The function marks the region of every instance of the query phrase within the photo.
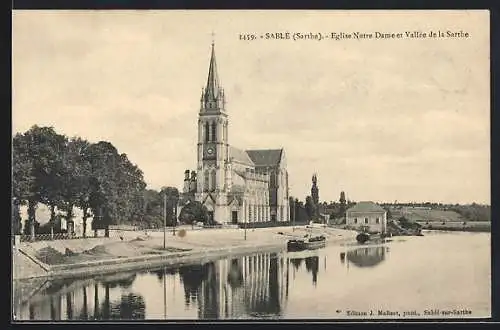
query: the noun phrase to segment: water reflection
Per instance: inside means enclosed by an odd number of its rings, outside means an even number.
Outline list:
[[[194,311],[198,319],[223,319],[228,318],[269,317],[280,318],[288,300],[289,282],[289,264],[294,261],[284,255],[262,254],[237,258],[219,260],[201,265],[187,265],[174,268],[161,268],[140,272],[115,274],[87,279],[53,281],[33,296],[16,306],[16,319],[59,320],[100,320],[123,319],[148,319],[146,302],[144,289],[137,288],[136,282],[146,283],[156,295],[163,295],[164,314],[155,318],[167,318],[167,304],[172,304],[171,297],[177,295],[174,287],[183,286],[176,292],[181,293],[184,309]],[[306,270],[313,273],[313,282],[317,281],[318,265],[318,257],[305,258]],[[156,279],[156,283],[150,279]]]
[[[384,246],[376,246],[372,247],[368,247],[358,248],[340,254],[341,262],[344,263],[347,257],[347,264],[351,263],[358,267],[374,267],[378,265],[385,260],[388,248]]]
[[[54,281],[48,286],[17,307],[16,315],[18,319],[41,320],[97,320],[120,319],[144,319],[146,307],[142,296],[137,293],[126,293],[132,286],[136,278],[136,274],[125,273],[93,279],[81,280],[64,280]]]
[[[155,319],[206,319],[340,317],[336,310],[348,307],[358,310],[367,304],[389,306],[410,310],[420,308],[420,302],[426,299],[436,304],[436,308],[444,308],[451,303],[458,305],[471,294],[479,302],[474,306],[482,312],[489,309],[488,286],[468,287],[467,283],[477,277],[478,271],[486,278],[489,271],[486,265],[489,240],[475,236],[464,243],[451,235],[439,237],[420,238],[398,245],[391,245],[390,258],[388,249],[384,245],[334,246],[319,250],[299,253],[261,254],[236,258],[229,258],[197,265],[183,265],[175,267],[151,269],[82,279],[60,280],[44,283],[40,281],[14,282],[14,309],[17,320],[101,320],[124,319],[128,320]],[[403,299],[414,293],[414,283],[406,281],[416,270],[429,273],[422,281],[422,300]],[[459,282],[460,286],[443,281],[441,275],[433,277],[432,271],[438,263],[446,274],[465,274],[454,278],[453,283]],[[456,255],[469,255],[475,263],[467,269]],[[444,254],[453,257],[456,262],[440,264]],[[406,263],[408,254],[416,254],[415,262]],[[439,295],[435,296],[435,286],[444,286]],[[399,283],[391,292],[391,283]],[[372,294],[366,296],[367,287]],[[434,253],[438,248],[441,255]],[[456,287],[461,287],[457,294]]]
[[[188,307],[193,303],[197,303],[196,302],[198,298],[198,293],[203,281],[207,280],[208,264],[203,265],[185,266],[179,268],[178,271],[179,274],[184,287],[185,299],[185,306]]]
[[[290,258],[290,263],[294,266],[294,270],[297,271],[301,268],[303,261],[305,264],[306,271],[312,275],[312,283],[315,287],[317,284],[319,268],[319,256],[309,256],[307,257],[298,257]],[[326,268],[326,257],[325,255],[324,261],[324,265]]]
[[[115,303],[111,304],[111,319],[132,320],[145,319],[145,305],[143,297],[140,295],[131,293],[122,295],[119,303]]]

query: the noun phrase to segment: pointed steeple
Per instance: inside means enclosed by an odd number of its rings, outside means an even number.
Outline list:
[[[215,48],[213,40],[212,42],[211,58],[210,60],[208,76],[207,83],[205,90],[205,101],[214,101],[218,99],[220,89],[216,63]]]

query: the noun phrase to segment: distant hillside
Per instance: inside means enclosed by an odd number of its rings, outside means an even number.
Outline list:
[[[403,216],[411,221],[467,221],[460,214],[454,211],[444,210],[432,210],[418,209],[414,209],[400,210],[396,209],[391,211],[393,219],[397,219]]]
[[[420,221],[491,221],[491,205],[478,204],[474,203],[465,205],[453,204],[442,205],[444,204],[419,203],[421,204],[407,205],[398,205],[384,204],[382,207],[389,208],[393,218],[398,218],[404,215],[411,220]]]

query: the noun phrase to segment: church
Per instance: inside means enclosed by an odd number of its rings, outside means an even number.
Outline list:
[[[229,124],[224,91],[220,84],[217,69],[214,43],[212,43],[211,55],[206,86],[202,91],[198,121],[197,166],[196,170],[186,170],[184,174],[184,185],[178,212],[181,212],[182,205],[194,200],[199,202],[207,208],[209,220],[221,224],[236,224],[262,222],[289,222],[289,200],[288,177],[285,150],[281,148],[256,150],[243,150],[230,145],[229,138]]]

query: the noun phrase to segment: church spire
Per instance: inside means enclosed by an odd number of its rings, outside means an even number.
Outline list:
[[[214,101],[218,99],[220,89],[216,63],[215,48],[214,42],[212,39],[212,44],[211,57],[210,61],[209,68],[207,83],[205,90],[205,101]]]

